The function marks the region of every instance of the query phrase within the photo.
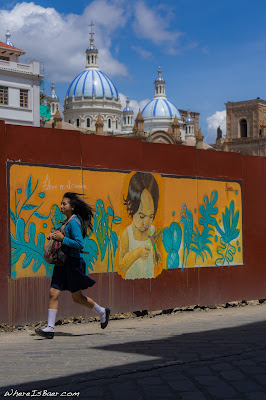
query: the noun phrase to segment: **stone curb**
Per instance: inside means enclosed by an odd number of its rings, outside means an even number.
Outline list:
[[[208,310],[217,309],[237,307],[254,306],[258,306],[266,302],[266,299],[261,299],[257,300],[250,300],[234,301],[213,305],[194,305],[183,307],[171,309],[164,310],[150,311],[144,310],[131,312],[111,315],[110,320],[118,320],[134,318],[152,318],[161,315],[171,314],[195,311],[203,311],[207,312]],[[11,326],[7,324],[0,324],[0,332],[5,332],[5,333],[24,330],[33,330],[37,327],[42,327],[46,325],[47,321],[41,321],[37,322],[29,323],[22,325],[15,325]],[[82,316],[77,316],[75,317],[63,318],[56,321],[56,326],[60,325],[71,324],[81,324],[94,322],[98,322],[98,318],[92,317],[86,318]]]

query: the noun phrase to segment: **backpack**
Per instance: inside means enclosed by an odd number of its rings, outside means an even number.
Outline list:
[[[63,266],[70,251],[69,247],[64,245],[60,242],[54,239],[50,239],[44,249],[44,258],[49,264],[53,264],[57,266]],[[57,231],[61,232],[65,237],[65,229],[66,225],[70,222],[70,220],[74,219],[81,225],[79,220],[73,216],[68,221],[63,223],[62,225]]]

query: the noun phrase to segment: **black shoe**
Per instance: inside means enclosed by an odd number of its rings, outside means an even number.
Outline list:
[[[38,335],[48,339],[53,339],[54,337],[54,332],[46,332],[39,328],[37,328],[36,330],[35,328],[35,333]]]
[[[105,308],[106,319],[104,323],[101,323],[101,328],[104,329],[107,327],[109,320],[110,313],[110,309],[109,308]]]

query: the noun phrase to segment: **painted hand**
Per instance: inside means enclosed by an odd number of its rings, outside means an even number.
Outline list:
[[[143,260],[147,260],[150,254],[151,248],[150,246],[144,245],[145,246],[141,246],[140,249],[140,256]]]

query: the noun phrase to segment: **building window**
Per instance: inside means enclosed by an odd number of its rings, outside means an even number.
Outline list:
[[[245,119],[241,119],[243,120],[240,120],[240,134],[241,138],[246,137],[247,137],[247,121]]]
[[[71,124],[71,120],[69,120],[69,124]]]
[[[55,106],[56,105],[52,104],[52,113],[56,112],[55,111]]]
[[[94,62],[94,56],[92,54],[92,65]]]
[[[80,126],[80,122],[78,118],[76,121],[76,126],[79,127]]]
[[[90,62],[90,56],[88,56],[88,65]]]
[[[22,89],[20,89],[20,107],[24,108],[28,108],[28,90]]]
[[[4,105],[8,105],[8,87],[2,86],[0,86],[0,104]]]
[[[126,117],[124,117],[124,125],[126,125]]]
[[[116,119],[116,129],[118,129],[118,121]]]
[[[11,59],[8,57],[4,56],[0,56],[0,60],[8,61]]]
[[[90,128],[91,125],[90,118],[87,118],[87,128]]]
[[[108,122],[108,128],[111,128],[111,119],[109,117]]]

